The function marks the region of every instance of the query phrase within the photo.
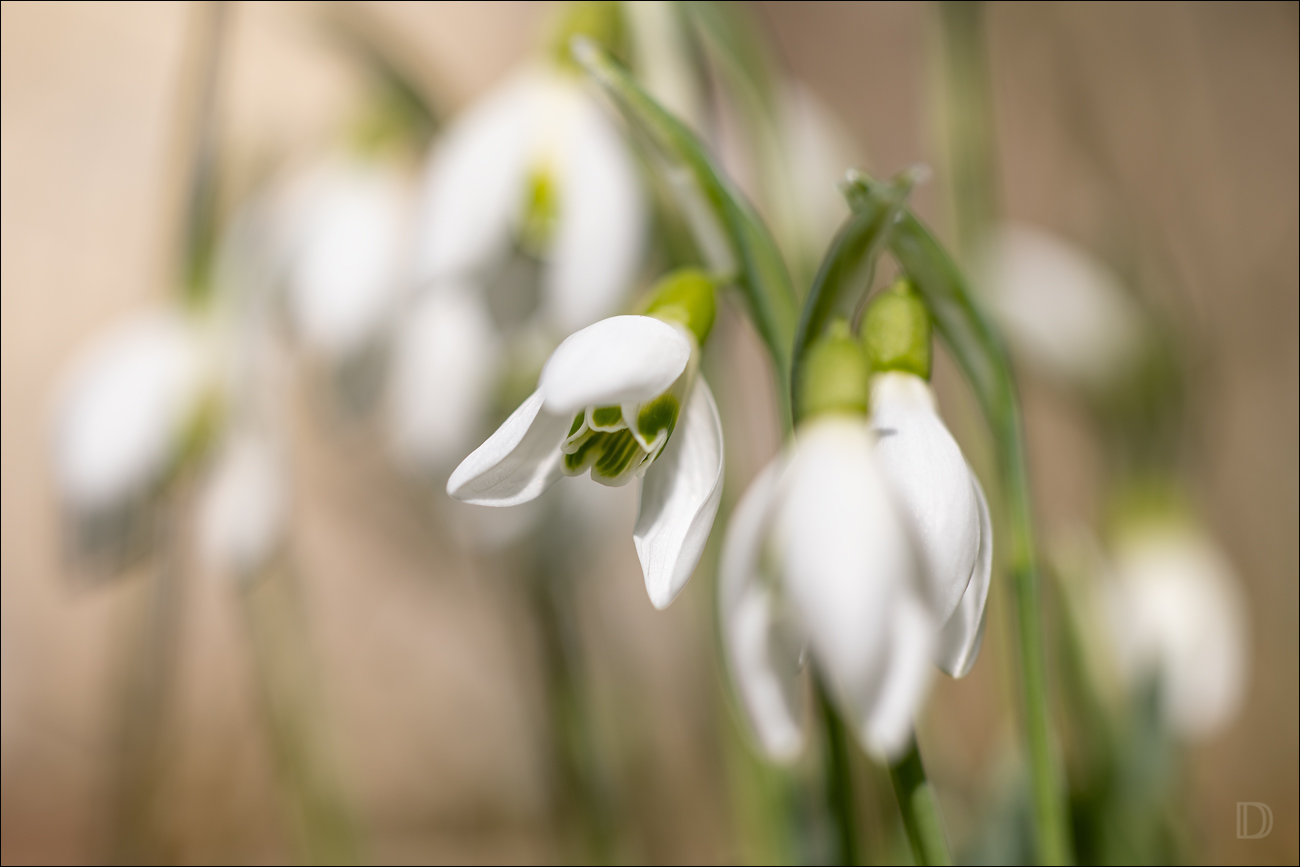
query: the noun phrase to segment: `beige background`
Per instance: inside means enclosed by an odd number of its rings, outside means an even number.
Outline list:
[[[1134,246],[1166,264],[1152,299],[1181,325],[1195,354],[1192,482],[1207,520],[1239,567],[1252,608],[1254,665],[1246,708],[1233,727],[1194,754],[1194,811],[1208,862],[1294,862],[1297,857],[1298,428],[1297,5],[1288,4],[992,4],[988,18],[1004,210],[1104,252]],[[62,365],[107,320],[166,294],[179,204],[181,95],[186,59],[188,7],[181,5],[3,3],[0,235],[0,620],[3,860],[102,859],[113,658],[140,581],[91,588],[69,580],[60,553],[47,447],[50,399]],[[296,507],[293,531],[342,763],[369,828],[375,860],[546,860],[544,787],[535,671],[521,646],[519,601],[494,573],[456,556],[408,513],[363,435],[324,431],[308,394],[294,399]],[[622,724],[637,859],[726,861],[737,858],[717,732],[731,722],[718,704],[706,584],[696,581],[669,613],[655,614],[643,596],[630,544],[618,544],[597,562],[583,609],[613,706],[636,708]],[[288,859],[264,744],[248,690],[246,648],[225,587],[196,580],[187,607],[177,748],[164,826],[169,857],[185,861]],[[933,156],[931,8],[912,4],[769,3],[759,8],[787,65],[844,117],[880,174]],[[237,171],[251,172],[263,157],[322,149],[347,120],[360,90],[355,69],[309,25],[310,6],[244,2],[235,10],[223,101],[223,144]],[[531,4],[379,4],[364,8],[410,54],[449,110],[495,82],[532,43],[540,12]],[[957,825],[974,783],[993,768],[1008,732],[997,620],[984,658],[968,681],[940,683],[926,725],[931,764]],[[1024,384],[1035,488],[1046,535],[1097,515],[1099,457],[1078,409],[1029,378]],[[1265,841],[1234,840],[1235,801],[1267,802],[1277,819]],[[727,490],[733,497],[775,444],[765,435],[736,443]],[[756,358],[740,329],[727,325],[721,351]],[[918,193],[921,208],[942,227],[937,184]],[[724,410],[741,420],[753,405],[743,395]]]

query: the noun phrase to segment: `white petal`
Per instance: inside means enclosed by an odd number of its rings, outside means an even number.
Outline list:
[[[1008,226],[1000,232],[995,247],[989,251],[984,279],[993,310],[1014,348],[1028,362],[1049,374],[1083,386],[1104,386],[1123,374],[1142,350],[1143,315],[1116,275],[1083,251],[1043,231],[1025,226]]]
[[[407,203],[402,183],[394,173],[375,168],[352,165],[332,167],[313,176],[311,186],[293,214],[300,222],[289,276],[288,299],[295,327],[309,346],[337,360],[363,349],[387,322],[399,295],[397,268],[404,238]]]
[[[196,335],[180,313],[157,311],[134,317],[114,327],[78,357],[60,390],[55,417],[54,461],[61,491],[73,508],[91,510],[116,507],[159,479],[173,455],[182,428],[197,405],[203,380],[203,354]]]
[[[1121,670],[1131,684],[1140,685],[1145,678],[1158,677],[1162,703],[1172,725],[1186,736],[1205,737],[1225,725],[1238,711],[1247,686],[1248,650],[1245,604],[1232,566],[1209,538],[1188,528],[1150,529],[1122,543],[1116,555],[1117,580],[1112,598],[1111,615]]]
[[[694,572],[709,536],[721,497],[724,458],[721,422],[715,402],[706,382],[699,377],[671,438],[663,452],[647,472],[642,482],[639,511],[634,531],[634,542],[643,570],[647,591],[654,606],[662,610],[676,597]]]
[[[561,333],[571,333],[619,310],[633,286],[645,243],[647,205],[634,161],[617,129],[595,102],[586,97],[580,101],[559,162],[559,221],[549,254],[550,263],[544,275],[546,312]]]
[[[986,619],[986,604],[991,581],[993,554],[993,533],[987,501],[976,476],[972,470],[971,482],[978,499],[980,527],[979,551],[971,578],[958,606],[940,630],[936,643],[935,664],[946,673],[956,678],[964,677],[970,670],[978,656],[982,641]]]
[[[666,391],[685,370],[692,351],[690,340],[679,328],[652,317],[625,315],[605,319],[571,335],[555,350],[542,371],[540,386],[546,397],[546,408],[551,413],[570,416],[589,406],[602,406],[644,402]]]
[[[220,455],[206,486],[200,507],[200,531],[203,553],[211,567],[242,576],[255,572],[274,551],[280,540],[286,517],[287,493],[280,460],[273,447],[265,438],[251,433],[240,433],[232,436]]]
[[[524,204],[527,176],[537,148],[536,133],[546,107],[547,81],[532,72],[514,78],[484,98],[454,124],[434,150],[424,185],[422,208],[416,239],[417,247],[416,277],[420,281],[469,274],[507,251],[512,226]]]
[[[935,412],[932,394],[926,381],[910,373],[888,372],[872,378],[872,425],[878,436],[875,454],[901,506],[909,517],[923,555],[926,595],[933,607],[938,622],[945,622],[961,601],[976,561],[980,540],[979,507],[968,466],[959,447]]]
[[[898,594],[914,580],[915,562],[908,537],[872,453],[872,435],[863,421],[847,418],[829,418],[801,428],[796,451],[784,480],[785,488],[775,521],[775,539],[789,598],[805,625],[816,659],[838,692],[848,701],[860,705],[876,692],[888,653],[892,605]]]
[[[562,475],[560,447],[571,422],[571,418],[553,415],[543,408],[543,392],[539,388],[477,449],[458,466],[448,481],[447,491],[453,498],[477,505],[508,506],[516,505],[536,498]]]
[[[799,754],[803,745],[802,706],[798,699],[798,655],[788,642],[783,642],[775,627],[775,590],[760,574],[763,550],[771,525],[772,510],[783,468],[779,460],[771,462],[754,480],[732,514],[720,561],[720,617],[725,653],[743,707],[764,751],[776,761],[791,761]]]
[[[934,645],[934,624],[924,604],[911,593],[903,593],[895,607],[891,621],[892,635],[887,674],[871,706],[864,716],[860,731],[864,748],[880,761],[891,762],[900,757],[909,745],[916,715],[925,697],[932,670],[930,660]]]
[[[481,295],[467,286],[438,286],[427,292],[405,318],[397,336],[391,373],[389,413],[392,442],[399,456],[409,465],[424,469],[444,467],[465,452],[485,425],[499,357],[498,336]]]

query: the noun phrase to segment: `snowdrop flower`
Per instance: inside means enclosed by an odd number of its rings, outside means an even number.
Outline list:
[[[295,330],[308,348],[335,363],[346,363],[374,345],[391,320],[399,301],[401,257],[406,243],[408,205],[404,182],[397,172],[378,163],[351,159],[323,163],[296,180],[287,193],[280,215],[288,308]]]
[[[616,312],[634,284],[645,246],[647,206],[635,161],[617,129],[578,78],[557,66],[536,66],[523,71],[481,100],[452,125],[431,156],[422,192],[413,278],[420,294],[399,337],[394,373],[398,385],[391,394],[390,421],[397,450],[418,465],[434,465],[459,453],[484,426],[493,407],[492,389],[465,385],[495,380],[503,373],[498,361],[513,343],[550,343]],[[417,348],[458,333],[475,337],[453,338],[460,351]]]
[[[1113,567],[1099,584],[1102,613],[1122,681],[1131,689],[1155,683],[1163,715],[1177,732],[1189,738],[1204,738],[1223,728],[1240,709],[1248,679],[1248,634],[1246,606],[1234,568],[1212,539],[1184,520],[1166,520],[1133,527],[1125,531],[1113,549]]]
[[[192,318],[179,310],[160,309],[136,315],[113,327],[76,358],[62,385],[55,410],[53,456],[59,492],[73,514],[86,517],[110,513],[135,503],[164,479],[200,416],[212,370],[206,341]]]
[[[563,341],[544,365],[536,391],[451,474],[446,491],[456,499],[479,505],[512,506],[533,500],[563,476],[588,473],[595,481],[615,487],[641,477],[640,505],[633,535],[650,599],[657,609],[667,606],[680,591],[698,563],[715,516],[721,492],[723,449],[720,420],[711,391],[697,372],[699,347],[711,328],[715,312],[714,285],[703,273],[686,269],[667,276],[655,290],[646,315],[614,316],[582,329]]]
[[[748,491],[733,517],[720,568],[725,645],[742,701],[763,749],[776,760],[792,760],[803,744],[796,676],[806,647],[867,751],[883,761],[897,758],[910,742],[913,718],[925,695],[932,662],[957,678],[968,672],[980,647],[992,559],[992,537],[984,495],[954,441],[937,416],[929,386],[929,315],[904,283],[883,294],[869,308],[863,324],[865,348],[849,336],[846,324],[832,330],[809,354],[800,395],[801,422],[792,454],[770,465]]]
[[[913,716],[926,691],[936,625],[924,598],[918,552],[875,454],[875,437],[867,422],[868,368],[861,346],[845,333],[824,339],[809,356],[801,422],[792,452],[768,465],[745,494],[732,518],[721,559],[721,609],[725,648],[741,700],[763,749],[775,760],[791,761],[803,747],[803,731],[797,676],[806,649],[865,749],[884,761],[899,756],[910,740]]]
[[[997,320],[1016,351],[1031,364],[1057,379],[1092,390],[1108,388],[1140,361],[1145,338],[1142,312],[1114,273],[1081,250],[1059,238],[1036,228],[1012,225],[1003,228],[985,255],[983,286]]]

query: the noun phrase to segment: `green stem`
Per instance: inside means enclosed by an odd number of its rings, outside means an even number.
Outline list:
[[[948,865],[952,864],[937,798],[932,786],[927,779],[916,742],[914,737],[908,751],[900,760],[890,765],[890,775],[915,860],[919,865]]]
[[[947,141],[948,171],[957,241],[964,260],[970,263],[993,225],[997,209],[993,111],[983,30],[983,3],[966,0],[940,2],[943,78],[943,115]]]
[[[240,593],[241,606],[253,653],[253,672],[265,717],[277,773],[304,860],[311,864],[361,863],[363,851],[360,827],[340,783],[328,741],[319,675],[310,651],[310,638],[300,589],[291,568],[282,561],[273,562]]]
[[[823,747],[825,797],[833,827],[832,839],[834,846],[831,859],[832,863],[843,865],[859,864],[859,855],[850,758],[850,739],[843,722],[820,680],[816,680],[816,693],[819,713],[823,724],[825,741]]]

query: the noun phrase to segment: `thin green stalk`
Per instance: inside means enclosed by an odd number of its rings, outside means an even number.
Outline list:
[[[830,862],[841,865],[855,865],[860,863],[850,755],[850,737],[823,684],[817,679],[815,688],[819,714],[824,730],[823,754],[825,795],[832,826],[832,840],[834,847]]]
[[[1037,556],[1020,407],[1015,382],[1004,346],[978,306],[959,268],[929,231],[906,209],[891,230],[890,250],[926,302],[936,327],[968,379],[993,434],[1007,511],[1006,545],[1015,609],[1022,712],[1031,768],[1039,855],[1045,863],[1070,863],[1072,850],[1066,797],[1050,715]],[[844,191],[855,213],[879,207],[879,199],[894,195],[890,186],[856,173]]]
[[[253,671],[265,716],[276,769],[304,860],[311,864],[359,863],[364,859],[359,821],[343,792],[328,740],[318,671],[310,650],[309,632],[301,592],[291,568],[284,561],[273,561],[256,579],[242,589],[240,600],[254,658]]]
[[[948,171],[957,241],[964,260],[971,261],[993,225],[997,209],[996,188],[996,165],[992,102],[983,28],[983,3],[968,0],[946,0],[939,4],[942,46],[943,118],[947,142]]]
[[[897,797],[905,828],[916,862],[923,865],[950,865],[952,862],[934,789],[927,779],[916,742],[914,737],[908,752],[899,760],[890,765],[890,777]]]

